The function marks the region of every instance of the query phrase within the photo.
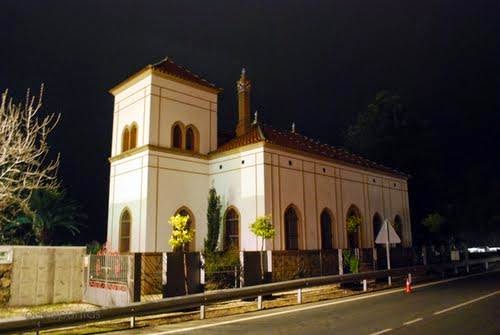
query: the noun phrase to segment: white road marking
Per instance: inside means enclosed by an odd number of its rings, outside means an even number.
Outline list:
[[[410,325],[412,324],[423,320],[423,318],[416,318],[418,319],[411,320],[403,323],[403,325],[408,326],[406,325]]]
[[[214,327],[224,325],[248,321],[277,316],[292,313],[320,308],[355,301],[368,299],[400,292],[405,290],[402,288],[397,288],[380,292],[339,300],[310,306],[306,306],[288,310],[280,311],[272,313],[245,317],[237,319],[205,324],[182,328],[175,329],[154,333],[149,333],[149,335],[166,335]],[[416,285],[413,288],[419,288],[437,285],[453,281],[465,279],[476,276],[481,275],[486,273],[479,273],[466,276],[447,279],[439,281]],[[498,271],[492,271],[488,273],[497,272]]]
[[[388,328],[377,332],[375,332],[368,335],[378,335],[386,333],[392,330],[392,328]]]
[[[487,298],[495,295],[499,293],[500,293],[500,290],[493,292],[465,302],[448,308],[438,311],[433,313],[433,315],[437,315],[456,309],[473,303]]]

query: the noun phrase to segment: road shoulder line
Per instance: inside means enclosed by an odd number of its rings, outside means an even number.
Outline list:
[[[433,313],[433,315],[439,315],[446,312],[457,309],[484,299],[488,298],[497,294],[500,293],[500,290],[493,292],[479,297],[447,308]]]

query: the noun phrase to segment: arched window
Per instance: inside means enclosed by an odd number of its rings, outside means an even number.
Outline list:
[[[230,208],[226,210],[225,217],[225,241],[224,246],[226,249],[233,248],[239,249],[239,215],[234,208]]]
[[[299,250],[299,229],[298,224],[299,226],[299,220],[298,216],[294,207],[291,206],[286,209],[284,216],[285,220],[285,250]]]
[[[186,150],[193,151],[195,150],[195,135],[193,130],[192,127],[188,127],[186,131]]]
[[[177,210],[176,215],[178,214],[184,216],[189,216],[189,221],[188,219],[187,226],[191,229],[195,230],[195,220],[194,216],[191,211],[188,208],[184,207]],[[185,250],[186,252],[195,251],[195,242],[196,238],[194,234],[191,242],[185,245]]]
[[[398,215],[396,215],[394,221],[394,228],[399,237],[402,239],[402,220],[400,216]]]
[[[329,211],[330,210],[324,209],[321,214],[320,218],[321,230],[321,249],[332,249],[332,219]]]
[[[122,152],[129,150],[130,140],[130,132],[128,126],[126,126],[122,134]]]
[[[134,124],[132,124],[130,131],[130,142],[129,149],[133,149],[136,148],[137,144],[137,126],[134,122]]]
[[[172,146],[175,148],[181,149],[182,147],[182,132],[181,127],[179,124],[175,124],[172,131]]]
[[[348,248],[360,248],[361,240],[361,223],[354,229],[353,229],[347,224],[347,226]],[[351,206],[347,212],[346,218],[347,222],[347,223],[352,220],[352,218],[356,218],[362,222],[361,214],[359,209],[354,205],[351,205]]]
[[[129,252],[130,250],[131,222],[131,217],[130,213],[128,209],[125,209],[121,215],[120,219],[119,236],[119,252],[124,253]]]
[[[377,213],[375,213],[373,217],[372,223],[373,225],[373,240],[375,241],[376,238],[382,227],[382,220],[379,214]]]

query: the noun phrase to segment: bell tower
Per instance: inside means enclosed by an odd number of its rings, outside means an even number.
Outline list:
[[[247,79],[246,74],[245,68],[242,68],[240,79],[237,81],[238,101],[238,123],[236,129],[236,135],[240,136],[248,132],[251,126],[250,106],[250,102],[251,82]]]

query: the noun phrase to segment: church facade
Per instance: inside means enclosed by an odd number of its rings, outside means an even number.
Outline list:
[[[284,131],[260,123],[251,116],[250,97],[251,84],[244,71],[237,82],[238,102],[238,120],[235,137],[222,142],[218,137],[217,120],[217,100],[220,89],[166,57],[162,62],[147,66],[109,91],[115,96],[111,156],[107,242],[110,249],[122,252],[151,252],[172,250],[168,243],[171,233],[169,218],[178,213],[190,215],[190,226],[195,230],[195,237],[188,250],[202,250],[207,230],[206,214],[208,191],[213,186],[221,197],[223,204],[223,243],[247,251],[260,250],[260,241],[249,231],[249,225],[259,216],[271,214],[276,231],[275,238],[266,242],[266,250],[304,250],[342,248],[373,248],[376,235],[384,219],[390,219],[401,238],[403,246],[411,246],[411,229],[408,196],[407,175],[332,146],[315,141],[292,129]],[[351,216],[361,217],[361,223],[356,231],[348,231],[346,221]]]

